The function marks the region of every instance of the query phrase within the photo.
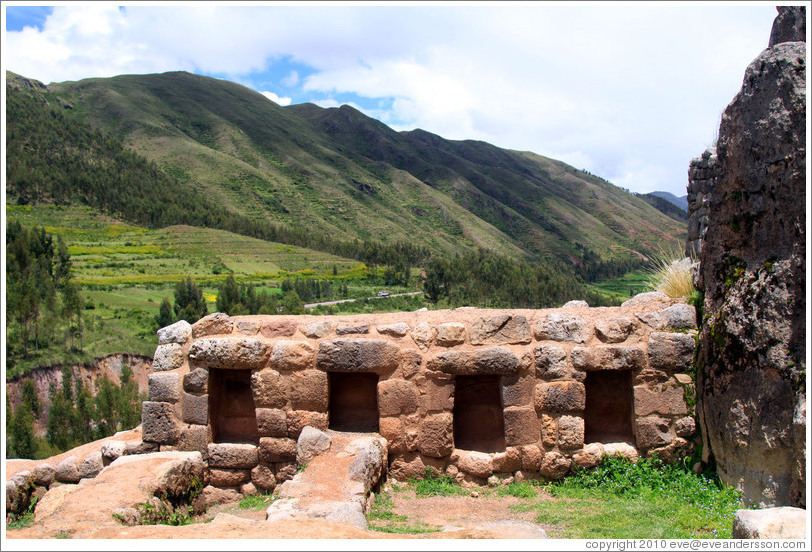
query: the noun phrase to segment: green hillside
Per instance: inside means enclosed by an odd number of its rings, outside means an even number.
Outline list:
[[[256,220],[273,221],[342,239],[376,240],[387,244],[406,239],[439,254],[461,253],[478,245],[517,258],[554,258],[577,265],[584,260],[635,260],[682,240],[684,225],[666,216],[641,199],[603,180],[553,160],[529,153],[504,150],[482,142],[448,140],[421,130],[399,133],[349,107],[322,109],[310,104],[281,108],[260,94],[234,83],[178,72],[155,75],[132,75],[54,84],[47,89],[71,107],[66,113],[118,138],[179,181],[201,191],[218,206]]]

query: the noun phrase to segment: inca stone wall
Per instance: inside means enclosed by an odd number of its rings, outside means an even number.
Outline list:
[[[297,471],[297,439],[306,425],[326,430],[339,420],[377,430],[387,441],[390,478],[422,477],[428,467],[462,480],[481,482],[526,477],[561,478],[573,467],[595,466],[603,454],[658,455],[670,461],[691,451],[695,427],[692,403],[694,387],[689,373],[694,353],[696,317],[692,306],[653,292],[633,298],[619,308],[588,308],[577,303],[565,309],[496,311],[465,308],[443,311],[345,316],[242,316],[210,315],[191,325],[183,321],[160,330],[149,387],[149,400],[143,404],[143,441],[166,450],[199,450],[208,461],[213,486],[237,488],[248,484],[267,491]]]
[[[747,67],[742,88],[724,112],[720,127],[712,190],[706,200],[707,230],[702,238],[699,282],[705,295],[697,381],[705,458],[714,457],[721,480],[742,490],[745,499],[763,507],[781,505],[804,506],[806,469],[806,339],[805,258],[806,180],[805,7],[779,7],[768,47]]]
[[[702,239],[707,231],[708,215],[706,204],[715,186],[717,175],[716,164],[717,158],[715,146],[706,150],[702,155],[692,160],[689,165],[688,201],[689,218],[686,251],[686,255],[694,259],[698,259],[701,249]],[[701,283],[697,282],[697,288],[702,289]]]

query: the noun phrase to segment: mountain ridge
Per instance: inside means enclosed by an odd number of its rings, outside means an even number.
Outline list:
[[[269,221],[349,240],[375,239],[387,244],[405,237],[445,256],[482,247],[519,259],[557,259],[576,266],[599,262],[633,263],[683,239],[684,226],[664,216],[641,200],[601,179],[535,153],[506,150],[478,140],[451,141],[421,129],[399,132],[349,106],[325,109],[309,103],[283,107],[238,84],[179,71],[152,75],[130,75],[50,84],[45,89],[70,116],[118,139],[170,175],[193,188],[224,209],[258,221]]]

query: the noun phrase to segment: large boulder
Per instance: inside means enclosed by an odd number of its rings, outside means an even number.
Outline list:
[[[779,9],[770,44],[747,68],[741,90],[723,113],[717,147],[716,184],[707,201],[708,226],[701,249],[700,280],[704,287],[704,321],[701,333],[697,387],[705,455],[712,453],[723,481],[743,491],[745,501],[763,507],[780,505],[805,506],[805,413],[806,313],[805,290],[806,147],[805,42],[795,41],[804,35],[791,30],[803,27],[804,8]]]

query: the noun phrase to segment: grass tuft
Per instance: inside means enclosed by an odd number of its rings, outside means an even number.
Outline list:
[[[497,492],[498,496],[511,496],[519,498],[532,498],[538,495],[534,485],[527,481],[514,481],[508,485],[499,488]]]
[[[677,253],[662,253],[653,263],[649,273],[649,284],[652,289],[664,293],[672,298],[691,297],[696,291],[693,282],[693,259],[681,256]]]

